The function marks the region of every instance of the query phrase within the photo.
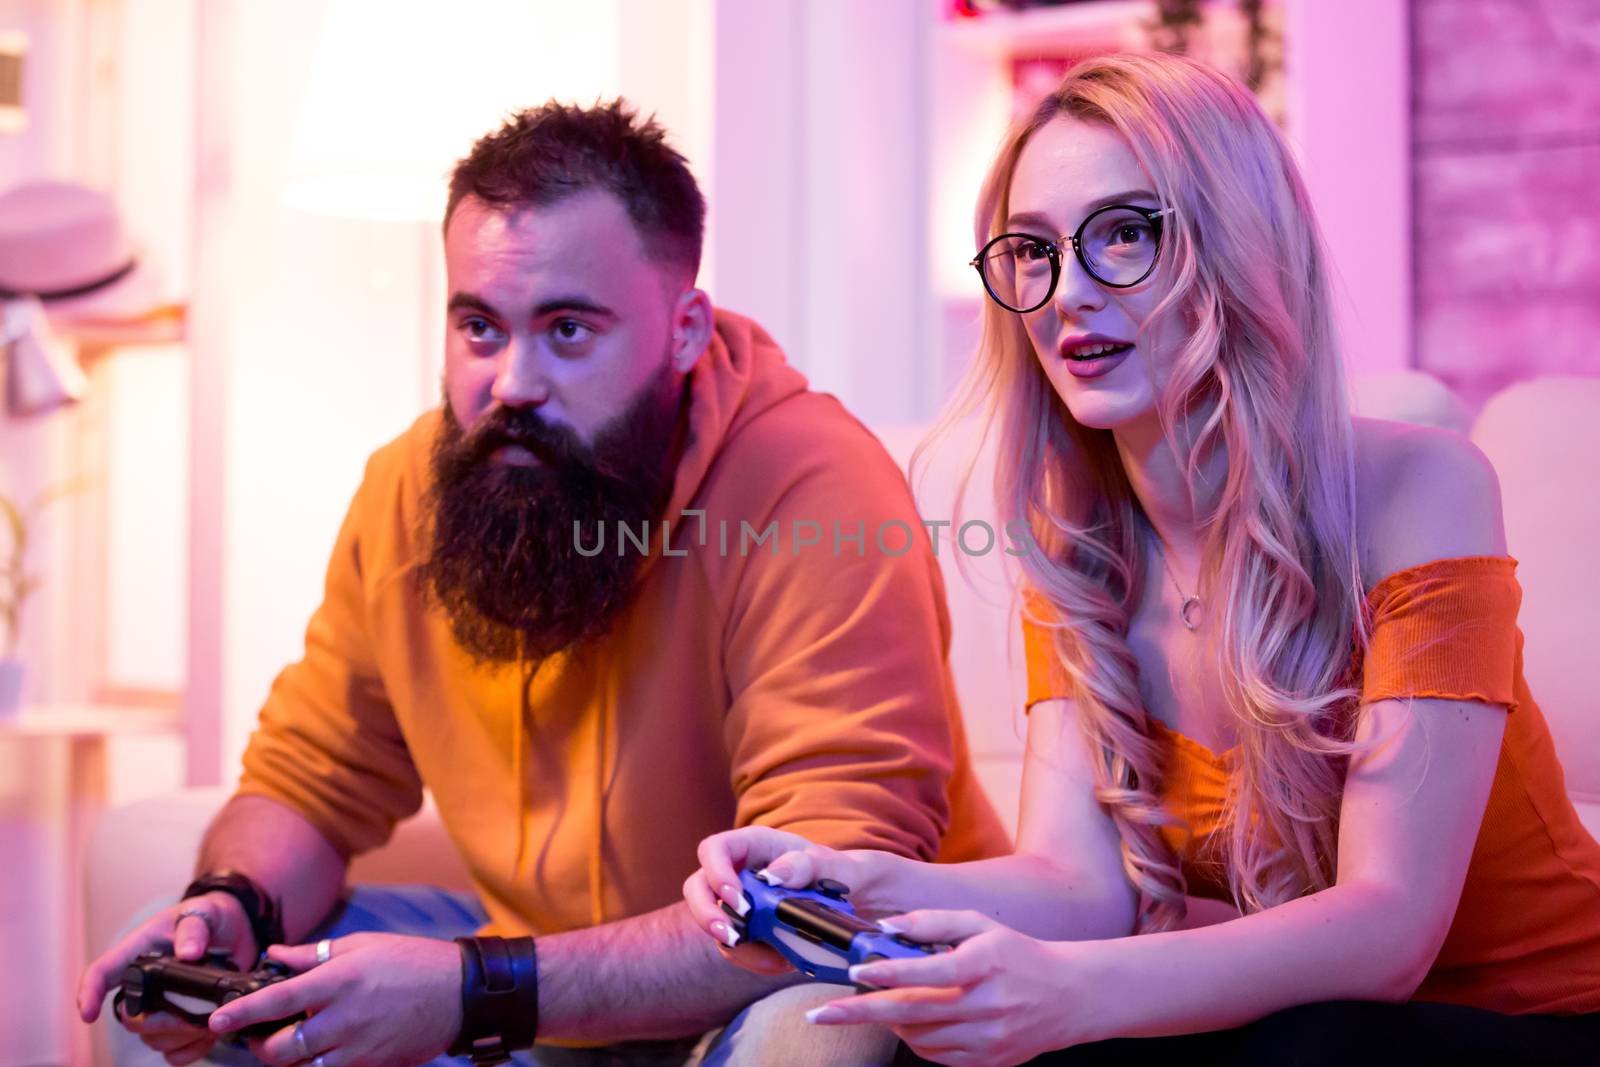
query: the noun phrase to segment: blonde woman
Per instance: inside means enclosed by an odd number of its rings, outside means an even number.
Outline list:
[[[1170,57],[1123,55],[1086,60],[1004,143],[981,195],[975,261],[989,295],[974,395],[985,398],[1005,462],[996,477],[1002,519],[1029,522],[1038,545],[1022,562],[1030,711],[1020,827],[1014,856],[942,867],[869,851],[834,852],[779,831],[750,827],[706,839],[684,895],[710,935],[734,941],[718,901],[735,902],[738,868],[764,868],[793,887],[827,876],[851,885],[856,906],[914,939],[956,946],[926,960],[871,963],[854,976],[875,990],[814,1011],[817,1025],[887,1024],[915,1054],[945,1064],[1017,1063],[1054,1049],[1065,1063],[1162,1050],[1228,1062],[1594,1061],[1600,1047],[1600,849],[1575,818],[1545,724],[1522,679],[1514,561],[1507,556],[1493,469],[1455,434],[1350,418],[1330,317],[1327,270],[1306,191],[1282,139],[1244,89],[1203,66]],[[750,967],[770,967],[777,957],[740,944],[729,955]]]

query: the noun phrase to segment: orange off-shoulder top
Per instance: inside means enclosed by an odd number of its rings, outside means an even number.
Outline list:
[[[1515,623],[1522,592],[1514,576],[1516,561],[1507,557],[1467,557],[1429,562],[1388,575],[1368,593],[1369,647],[1364,664],[1358,647],[1353,662],[1364,702],[1407,697],[1469,700],[1504,705],[1510,713],[1490,795],[1453,923],[1431,970],[1414,998],[1461,1004],[1506,1013],[1576,1014],[1600,1011],[1600,845],[1585,831],[1565,791],[1563,774],[1545,720],[1529,693],[1522,667],[1522,636]],[[1180,859],[1190,894],[1231,901],[1223,850],[1206,848],[1221,821],[1233,749],[1219,754],[1151,718],[1149,731],[1169,750],[1162,802],[1187,825],[1162,829]],[[1048,630],[1023,620],[1029,702],[1072,696]]]

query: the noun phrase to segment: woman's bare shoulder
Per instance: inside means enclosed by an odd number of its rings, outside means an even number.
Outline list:
[[[1477,555],[1503,555],[1505,551],[1498,479],[1488,459],[1464,436],[1449,430],[1374,419],[1353,419],[1357,516],[1356,521],[1364,586],[1369,589],[1387,574],[1436,559]]]

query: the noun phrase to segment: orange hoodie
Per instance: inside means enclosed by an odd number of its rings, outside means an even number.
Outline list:
[[[304,657],[277,677],[244,758],[240,793],[267,796],[297,809],[347,855],[374,847],[432,791],[444,825],[462,854],[497,933],[552,933],[636,915],[675,902],[705,835],[746,823],[781,827],[836,847],[874,847],[921,858],[970,859],[1007,851],[1004,833],[971,774],[946,656],[950,635],[941,576],[902,475],[875,439],[830,396],[812,392],[758,325],[719,311],[714,341],[690,376],[690,433],[667,510],[671,551],[663,552],[662,523],[651,524],[651,556],[634,601],[607,638],[580,653],[556,655],[539,665],[478,666],[452,640],[443,613],[424,604],[414,572],[437,410],[373,455],[334,548],[323,602],[309,624]],[[777,540],[754,541],[776,521]]]

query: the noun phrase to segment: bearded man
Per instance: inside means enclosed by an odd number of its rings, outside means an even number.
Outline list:
[[[332,554],[324,601],[308,627],[304,657],[276,679],[246,753],[239,789],[206,834],[193,885],[89,966],[79,991],[80,1012],[91,1021],[126,963],[140,951],[169,947],[186,960],[217,947],[247,966],[265,949],[299,975],[219,1009],[203,1029],[162,1013],[126,1018],[121,1056],[345,1067],[452,1057],[532,1063],[877,1063],[893,1056],[885,1032],[828,1033],[800,1022],[804,1008],[838,991],[749,974],[720,959],[679,899],[702,837],[757,822],[830,844],[962,861],[1004,851],[1003,833],[971,777],[946,661],[949,632],[939,571],[901,475],[871,435],[830,397],[811,392],[764,332],[696,289],[705,206],[690,172],[658,128],[617,102],[586,109],[550,105],[520,113],[479,142],[453,173],[444,232],[449,291],[444,402],[372,457]],[[382,843],[428,789],[472,876],[477,895],[343,885],[349,857]],[[305,1015],[241,1049],[215,1043],[250,1024]]]

